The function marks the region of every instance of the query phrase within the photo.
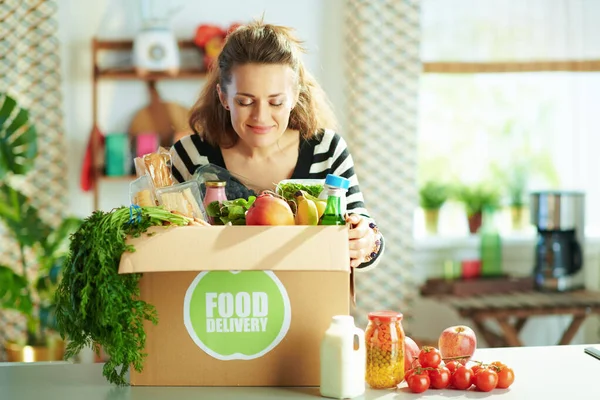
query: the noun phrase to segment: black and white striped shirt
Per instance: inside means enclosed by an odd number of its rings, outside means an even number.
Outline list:
[[[323,130],[314,137],[307,140],[301,139],[300,143],[298,161],[290,179],[325,179],[327,174],[332,174],[344,177],[350,180],[350,186],[346,194],[347,212],[361,215],[372,220],[367,211],[354,168],[353,160],[345,141],[341,136],[330,130]],[[225,163],[220,149],[212,146],[206,142],[196,133],[183,138],[174,145],[171,150],[172,171],[174,179],[179,182],[190,180],[197,168],[210,163],[225,169]],[[383,243],[380,250],[380,256],[383,249]],[[379,260],[379,255],[374,261]],[[368,267],[374,266],[375,262]]]

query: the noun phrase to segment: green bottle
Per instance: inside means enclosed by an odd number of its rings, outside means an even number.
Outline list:
[[[479,233],[481,242],[480,245],[481,269],[481,273],[483,277],[497,277],[502,275],[502,242],[500,234],[496,227],[494,220],[494,210],[490,207],[486,207],[483,211],[482,220],[482,226]]]
[[[345,221],[341,213],[341,199],[339,195],[329,193],[327,200],[326,207],[322,216],[319,223],[321,225],[345,225]]]
[[[319,222],[320,225],[345,225],[345,221],[342,208],[342,196],[345,196],[351,182],[347,179],[333,174],[328,174],[326,177],[324,189],[323,191],[327,199],[326,207]]]

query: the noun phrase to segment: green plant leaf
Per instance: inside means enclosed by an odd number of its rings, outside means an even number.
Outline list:
[[[0,309],[10,309],[15,310],[29,317],[31,317],[33,313],[33,305],[27,289],[27,280],[22,276],[18,274],[11,268],[0,264]]]
[[[424,209],[438,209],[442,207],[444,203],[449,199],[450,190],[448,186],[444,184],[432,181],[427,181],[419,190],[420,202],[420,206]]]
[[[19,107],[15,99],[5,94],[0,93],[0,180],[10,172],[20,175],[24,174],[32,169],[37,153],[37,133],[34,126],[29,121],[29,114],[27,110]]]
[[[37,209],[33,207],[28,197],[8,185],[0,182],[0,213],[0,217],[19,243],[24,246],[32,247],[34,244],[44,242],[51,232],[51,228],[40,219]]]

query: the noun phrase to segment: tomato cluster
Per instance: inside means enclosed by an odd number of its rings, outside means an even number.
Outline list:
[[[498,361],[487,364],[473,360],[465,365],[456,360],[449,359],[443,360],[441,354],[438,349],[425,345],[413,362],[410,370],[406,372],[405,377],[409,389],[415,393],[421,393],[430,388],[437,389],[453,388],[460,390],[467,390],[474,386],[478,391],[488,392],[496,388],[507,388],[513,383],[515,378],[514,371],[509,367]]]

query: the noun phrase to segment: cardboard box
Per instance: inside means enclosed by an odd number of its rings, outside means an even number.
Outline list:
[[[153,227],[143,237],[130,239],[137,251],[122,255],[119,273],[144,273],[140,282],[141,298],[156,307],[159,320],[157,325],[145,323],[147,356],[141,374],[131,370],[130,379],[131,385],[164,386],[318,386],[320,370],[320,342],[334,315],[348,315],[350,311],[351,287],[347,228],[335,226],[288,226],[266,227],[259,226],[191,227]]]

